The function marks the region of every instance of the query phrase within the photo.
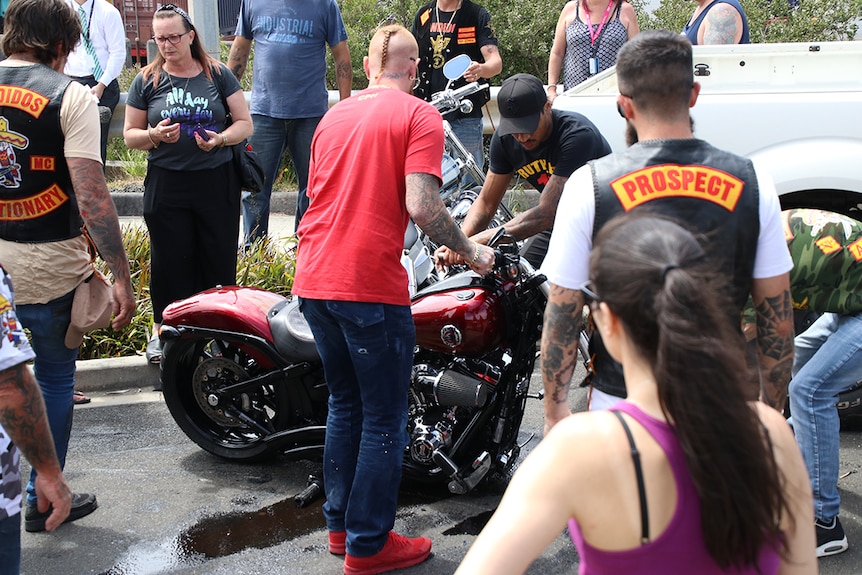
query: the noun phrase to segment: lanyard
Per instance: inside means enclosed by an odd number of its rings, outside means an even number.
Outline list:
[[[95,0],[93,0],[90,9],[89,13],[89,17],[87,21],[87,26],[86,30],[82,30],[83,35],[88,42],[90,39],[90,31],[92,23],[93,10],[95,4]]]
[[[599,39],[604,26],[608,20],[614,2],[613,0],[609,0],[606,10],[602,19],[595,32],[593,30],[587,0],[583,0],[583,4],[585,12],[587,24],[589,28],[591,42],[591,46],[594,46],[596,41]]]

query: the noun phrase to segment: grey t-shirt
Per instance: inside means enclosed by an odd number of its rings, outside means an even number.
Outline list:
[[[211,169],[230,161],[232,157],[230,148],[216,148],[208,153],[199,148],[194,137],[194,128],[199,123],[206,130],[221,132],[226,128],[225,120],[226,114],[225,105],[219,93],[219,85],[225,99],[240,89],[240,84],[229,70],[224,65],[219,64],[220,73],[213,68],[211,82],[203,71],[192,79],[173,76],[162,70],[157,88],[153,86],[153,75],[145,81],[139,73],[132,83],[127,96],[127,106],[146,111],[149,126],[155,126],[165,118],[170,118],[172,124],[181,123],[180,137],[176,143],[161,142],[158,148],[149,150],[148,161],[160,168],[174,170],[196,170]]]

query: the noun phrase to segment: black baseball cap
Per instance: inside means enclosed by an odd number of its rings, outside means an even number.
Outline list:
[[[500,136],[516,133],[527,134],[534,132],[538,127],[541,114],[548,100],[544,86],[538,78],[529,74],[522,73],[511,76],[504,81],[497,95],[497,102],[501,120],[497,131]]]

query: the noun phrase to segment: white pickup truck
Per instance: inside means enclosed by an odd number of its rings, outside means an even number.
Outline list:
[[[773,174],[783,207],[815,207],[843,213],[858,219],[862,218],[862,41],[708,46],[695,46],[693,56],[695,80],[703,86],[693,112],[696,136],[718,147],[751,158]],[[613,67],[555,98],[554,108],[581,112],[596,124],[615,150],[624,149],[624,122],[616,110],[617,82]]]

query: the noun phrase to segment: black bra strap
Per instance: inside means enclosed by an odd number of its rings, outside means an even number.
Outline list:
[[[611,410],[619,420],[627,436],[631,449],[631,454],[634,465],[639,493],[641,516],[641,524],[642,530],[641,545],[645,544],[649,542],[649,520],[644,481],[639,452],[636,446],[631,432],[627,424],[618,410]]]

